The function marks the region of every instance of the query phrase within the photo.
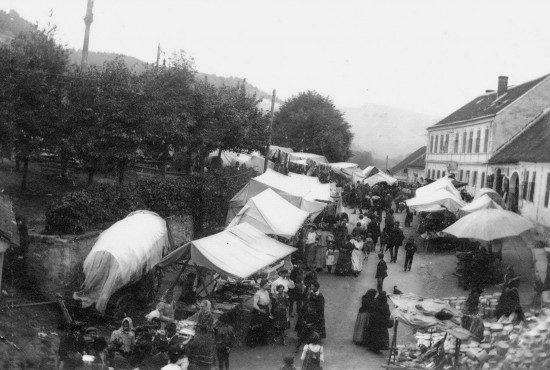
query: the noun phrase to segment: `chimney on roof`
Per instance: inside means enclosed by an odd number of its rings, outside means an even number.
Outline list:
[[[497,97],[499,97],[506,93],[508,88],[508,77],[506,76],[499,76],[498,78],[498,82]]]

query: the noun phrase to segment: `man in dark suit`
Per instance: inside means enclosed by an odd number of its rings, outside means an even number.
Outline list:
[[[313,331],[317,332],[323,339],[326,338],[325,319],[324,312],[325,304],[325,300],[323,294],[319,290],[320,284],[316,281],[314,281],[311,286],[311,291],[309,297],[309,305],[315,313],[316,318],[315,322],[313,326]]]
[[[399,248],[402,244],[404,239],[404,235],[402,231],[399,226],[400,222],[396,221],[393,228],[389,233],[388,248],[386,248],[390,250],[391,257],[390,262],[396,262]]]
[[[377,288],[378,292],[382,292],[383,290],[383,283],[384,279],[388,276],[387,271],[387,265],[384,260],[384,253],[378,253],[379,261],[377,265],[375,278],[377,279]]]

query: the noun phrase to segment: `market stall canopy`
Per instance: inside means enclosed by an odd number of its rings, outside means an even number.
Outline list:
[[[229,228],[246,222],[266,234],[272,234],[284,237],[289,239],[296,234],[309,215],[308,213],[294,206],[276,193],[271,189],[266,189],[261,193],[251,198],[231,222],[228,227]]]
[[[222,151],[222,152],[220,157],[222,161],[222,166],[227,167],[235,166],[236,164],[243,165],[248,168],[251,168],[258,172],[263,173],[264,168],[265,158],[258,152],[246,153],[242,153],[231,151]],[[215,152],[210,153],[209,157],[210,161],[213,158],[218,156],[218,151],[213,151]],[[268,161],[268,168],[274,169],[274,164],[272,161]]]
[[[398,180],[395,178],[382,172],[379,172],[363,180],[363,183],[367,184],[371,186],[375,185],[379,183],[385,182],[391,185],[395,184]]]
[[[169,266],[190,254],[191,261],[199,266],[210,269],[223,276],[227,276],[237,279],[246,279],[257,272],[296,251],[296,249],[271,238],[246,222],[227,229],[221,232],[186,244],[172,252],[159,262],[160,267]]]
[[[323,163],[328,163],[328,162],[325,156],[310,153],[298,152],[292,152],[294,153],[289,153],[289,158],[291,161],[302,160],[310,160],[314,162]]]
[[[369,177],[383,171],[380,170],[380,169],[375,166],[367,166],[366,168],[362,170],[363,174],[365,177]]]
[[[501,196],[494,190],[490,188],[481,188],[477,190],[475,194],[474,199],[475,200],[485,195],[489,196],[493,201],[503,208],[507,207],[506,206]]]
[[[460,212],[466,214],[470,213],[484,209],[502,209],[502,207],[494,201],[486,194],[485,194],[480,197],[474,200],[466,206],[461,208]]]
[[[443,177],[429,184],[416,189],[416,197],[423,197],[432,194],[438,190],[442,189],[446,190],[457,198],[462,199],[460,193],[453,184],[451,178],[447,177]]]
[[[329,166],[334,170],[339,170],[343,169],[354,170],[359,169],[359,168],[358,164],[354,163],[344,162],[339,162],[335,163],[329,163]]]
[[[471,335],[469,331],[461,327],[461,321],[462,313],[453,307],[447,302],[442,300],[429,298],[423,298],[410,293],[398,295],[389,295],[388,297],[395,306],[391,317],[416,329],[441,329],[462,340],[468,339]],[[444,312],[451,315],[448,320],[440,320],[435,315],[440,312]]]
[[[460,238],[468,238],[486,241],[491,241],[497,239],[514,236],[518,236],[522,233],[534,227],[533,223],[521,216],[509,211],[500,209],[484,209],[472,213],[461,218],[452,225],[442,231]]]
[[[83,271],[85,275],[85,279],[82,290],[73,294],[73,298],[81,301],[84,308],[96,303],[96,309],[100,312],[104,312],[111,295],[124,286],[138,281],[158,263],[169,248],[169,242],[165,220],[155,213],[148,211],[137,211],[130,214],[125,218],[117,222],[100,234],[99,238],[86,258],[83,265]]]
[[[407,206],[414,209],[418,211],[422,211],[426,212],[426,209],[430,208],[437,205],[443,207],[452,212],[456,212],[467,204],[461,200],[460,197],[457,197],[445,189],[439,189],[421,196],[417,196],[413,198],[406,201]],[[418,189],[417,192],[418,195]]]
[[[265,173],[254,178],[229,201],[229,207],[227,219],[227,223],[230,223],[249,199],[270,188],[293,205],[311,214],[313,219],[322,212],[326,204],[315,199],[326,201],[330,200],[330,185],[322,187],[318,185],[327,185],[308,180],[306,181],[281,174],[273,170],[269,169]]]
[[[303,183],[301,186],[305,187],[309,189],[306,199],[323,201],[327,202],[331,200],[331,184],[329,183],[325,184],[321,183],[317,176],[310,176],[289,172],[288,176],[293,180]]]

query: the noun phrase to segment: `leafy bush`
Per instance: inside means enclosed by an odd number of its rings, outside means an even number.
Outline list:
[[[257,172],[250,170],[240,171],[234,168],[223,168],[206,173],[194,174],[174,179],[163,179],[153,178],[126,185],[97,184],[85,189],[64,194],[50,203],[46,213],[46,227],[44,232],[48,234],[78,234],[88,231],[105,228],[128,215],[132,211],[143,209],[158,213],[162,218],[177,214],[190,214],[193,218],[195,235],[200,236],[212,233],[218,228],[224,225],[228,208],[228,202]]]

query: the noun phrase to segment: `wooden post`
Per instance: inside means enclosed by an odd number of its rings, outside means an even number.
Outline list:
[[[274,111],[276,95],[276,91],[274,88],[272,96],[271,110],[270,123],[269,130],[268,143],[266,149],[264,164],[264,174],[267,170],[268,166],[268,157],[270,149],[272,136],[272,129],[274,118]]]
[[[392,360],[392,358],[394,351],[396,347],[397,332],[398,322],[397,320],[394,320],[394,331],[392,341],[390,348],[390,351],[387,364],[389,366]]]

